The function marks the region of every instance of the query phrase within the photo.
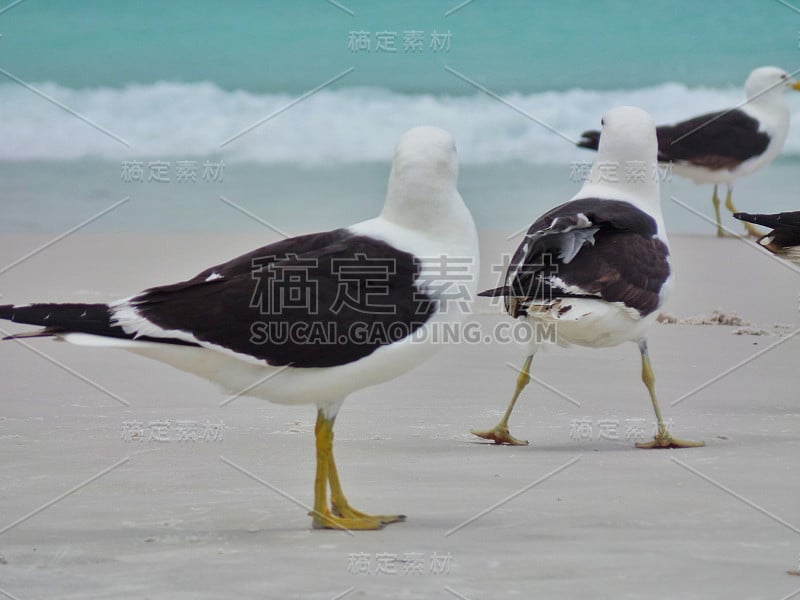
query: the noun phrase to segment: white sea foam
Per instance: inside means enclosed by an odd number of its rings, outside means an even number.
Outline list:
[[[129,149],[73,115],[17,84],[0,84],[0,160],[68,160],[91,157],[114,160],[133,159],[151,160],[216,156],[228,160],[317,165],[340,162],[390,161],[395,142],[403,131],[417,124],[435,124],[455,134],[462,164],[485,164],[517,160],[534,164],[563,164],[592,157],[534,121],[539,120],[575,140],[584,129],[598,128],[600,115],[614,105],[631,104],[647,109],[658,123],[666,123],[740,103],[743,92],[739,89],[690,88],[673,83],[633,90],[597,91],[576,89],[567,91],[506,95],[507,100],[529,115],[530,119],[486,95],[462,96],[405,95],[378,89],[347,88],[322,91],[280,113],[222,148],[221,143],[295,101],[288,93],[259,95],[243,91],[226,91],[210,83],[130,85],[120,89],[105,88],[75,90],[48,83],[34,84],[42,92],[131,144]],[[790,131],[784,154],[800,155],[800,95],[788,98],[796,125]]]

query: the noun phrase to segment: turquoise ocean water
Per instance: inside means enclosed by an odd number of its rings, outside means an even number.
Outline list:
[[[567,141],[598,125],[601,113],[617,104],[636,104],[648,110],[658,122],[667,122],[741,102],[743,79],[756,66],[774,64],[793,72],[800,68],[800,10],[777,0],[633,3],[617,0],[547,2],[410,0],[406,2],[326,1],[153,2],[9,0],[0,7],[0,194],[3,210],[0,230],[7,232],[63,231],[129,195],[126,204],[93,223],[86,230],[202,230],[260,226],[220,200],[221,196],[293,231],[350,223],[378,211],[394,144],[403,130],[420,123],[444,126],[456,135],[462,167],[462,192],[482,227],[517,228],[522,214],[531,217],[568,198],[578,188],[573,164],[592,159]],[[737,185],[737,197],[744,208],[795,209],[794,174],[800,166],[800,124],[792,127],[783,156],[771,168]],[[710,190],[674,179],[664,189],[707,211]],[[676,231],[707,231],[706,224],[675,204],[667,208],[669,227]],[[476,84],[508,100],[528,115],[523,115],[478,89]],[[800,119],[800,94],[788,98],[796,124]]]

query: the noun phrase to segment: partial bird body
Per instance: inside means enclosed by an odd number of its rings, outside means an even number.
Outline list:
[[[760,225],[772,229],[772,230],[757,240],[757,243],[771,252],[800,266],[800,211],[772,214],[759,214],[735,213],[734,217],[743,221]]]
[[[732,212],[738,212],[732,202],[733,185],[738,178],[749,175],[767,166],[780,154],[787,138],[790,120],[790,113],[783,94],[788,89],[800,90],[800,82],[793,79],[782,69],[775,67],[760,67],[751,73],[745,83],[746,103],[730,109],[705,114],[671,125],[657,127],[658,161],[672,165],[673,172],[698,184],[714,184],[712,200],[717,222],[717,235],[724,236],[719,207],[721,203],[717,191],[717,185],[727,185],[725,206]],[[597,150],[600,135],[599,131],[586,131],[577,146]],[[746,225],[750,235],[762,235],[756,228]]]
[[[507,286],[481,295],[504,295],[509,310],[509,302],[519,303],[509,314],[559,324],[556,328],[558,343],[564,346],[572,344],[604,347],[638,339],[655,317],[655,310],[667,297],[671,284],[667,243],[657,236],[657,221],[628,202],[595,198],[580,198],[553,209],[541,217],[532,225],[510,264]]]

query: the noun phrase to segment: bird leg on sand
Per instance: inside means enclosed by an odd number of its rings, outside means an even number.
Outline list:
[[[522,391],[530,381],[530,367],[533,359],[533,355],[529,355],[518,375],[516,387],[514,394],[506,411],[499,423],[493,428],[489,430],[479,431],[472,429],[471,433],[479,437],[493,441],[497,444],[518,445],[528,445],[528,441],[517,439],[510,435],[508,428],[508,421],[517,400]]]
[[[660,448],[687,448],[705,446],[704,442],[700,442],[683,440],[673,437],[665,426],[655,392],[655,378],[649,356],[646,341],[642,340],[639,344],[642,362],[642,379],[648,389],[656,416],[658,429],[657,433],[652,441],[648,442],[641,442],[636,444],[637,448],[649,449]]]
[[[759,238],[763,236],[764,232],[760,231],[757,227],[752,224],[748,222],[743,222],[747,235],[752,237]],[[740,212],[735,207],[732,202],[732,189],[729,187],[727,191],[725,206],[732,214]]]
[[[356,510],[350,506],[345,497],[340,484],[333,454],[333,428],[335,417],[327,417],[319,409],[315,430],[317,463],[314,496],[314,509],[310,514],[313,528],[320,529],[374,530],[383,528],[387,524],[406,520],[404,515],[369,515]],[[327,507],[327,490],[330,484],[332,510]]]
[[[721,223],[720,204],[720,200],[718,194],[718,187],[715,183],[713,191],[712,202],[714,207],[717,226],[717,237],[725,237],[725,233]],[[730,195],[730,189],[729,192]]]

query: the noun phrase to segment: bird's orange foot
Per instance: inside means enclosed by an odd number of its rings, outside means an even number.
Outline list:
[[[507,425],[503,424],[499,424],[492,429],[480,431],[472,429],[471,433],[481,438],[489,440],[499,445],[505,445],[524,446],[530,443],[526,440],[520,440],[510,435]]]
[[[652,441],[646,442],[640,442],[636,443],[636,448],[647,449],[689,448],[700,447],[705,446],[705,443],[701,441],[692,441],[679,439],[672,436],[668,433],[663,434],[659,433]]]
[[[346,500],[332,500],[332,512],[334,516],[346,519],[359,519],[378,520],[384,525],[406,521],[406,515],[371,515],[360,511],[350,506]]]
[[[369,515],[349,517],[337,516],[326,510],[325,512],[313,511],[308,514],[312,517],[312,528],[317,529],[365,530],[377,530],[382,529],[389,523],[399,520],[404,520],[405,516],[399,516],[393,521],[386,520],[381,516],[371,516]]]

